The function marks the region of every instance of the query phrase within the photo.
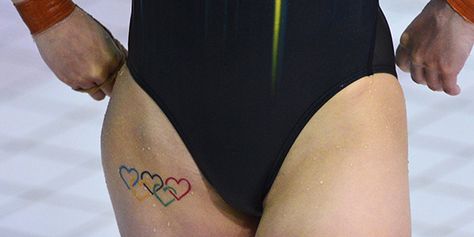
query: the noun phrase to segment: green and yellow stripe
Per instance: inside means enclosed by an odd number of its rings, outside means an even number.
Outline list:
[[[275,94],[276,90],[276,85],[278,77],[281,75],[281,63],[283,55],[284,42],[284,38],[286,25],[287,0],[275,0],[274,10],[275,8],[274,17],[273,37],[272,58],[271,85],[272,94]]]

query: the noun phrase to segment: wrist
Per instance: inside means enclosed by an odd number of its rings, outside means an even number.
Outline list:
[[[474,0],[446,0],[449,6],[457,13],[466,21],[469,23],[474,25]]]
[[[71,0],[22,0],[20,1],[16,0],[12,0],[15,6],[23,20],[29,29],[31,34],[37,34],[42,32],[54,25],[63,20],[73,12],[76,6]]]

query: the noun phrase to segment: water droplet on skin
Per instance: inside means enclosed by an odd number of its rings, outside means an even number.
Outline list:
[[[354,166],[353,165],[353,163],[350,163],[350,167]]]
[[[156,204],[151,205],[155,208],[156,206]]]
[[[153,228],[153,232],[156,232],[157,231],[156,228]]]
[[[306,191],[309,191],[311,189],[308,187],[307,186]]]
[[[368,147],[368,145],[366,144],[363,146],[366,150]]]
[[[170,226],[170,222],[168,222],[167,224],[168,228]]]
[[[325,182],[322,180],[321,179],[320,184],[323,184]]]
[[[149,147],[147,147],[147,150],[151,150],[151,148]]]
[[[192,195],[194,195],[194,192],[192,191],[189,193]]]
[[[146,149],[143,147],[142,150],[143,151]]]

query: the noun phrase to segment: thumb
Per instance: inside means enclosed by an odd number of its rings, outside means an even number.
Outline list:
[[[400,42],[397,48],[396,53],[396,63],[402,71],[406,72],[410,72],[410,46],[409,48],[410,42],[410,36],[406,29],[402,34],[400,38]]]
[[[406,48],[400,46],[400,45],[397,47],[396,54],[396,65],[403,71],[408,73],[409,71],[410,73],[410,59],[408,51]]]

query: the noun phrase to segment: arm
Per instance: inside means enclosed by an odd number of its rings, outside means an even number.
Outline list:
[[[126,53],[120,43],[114,39],[110,32],[91,16],[69,0],[12,0],[29,29],[43,59],[58,78],[75,90],[87,92],[96,100],[101,100],[112,92],[113,82],[114,75],[123,64]]]
[[[472,49],[474,42],[474,24],[468,21],[451,7],[446,0],[431,0],[417,17],[412,22],[402,34],[400,40],[400,44],[397,49],[396,61],[401,70],[411,73],[411,77],[416,83],[426,85],[433,91],[443,91],[450,95],[458,95],[461,89],[457,83],[457,76],[462,69]],[[474,0],[462,0],[465,1],[474,1]]]

